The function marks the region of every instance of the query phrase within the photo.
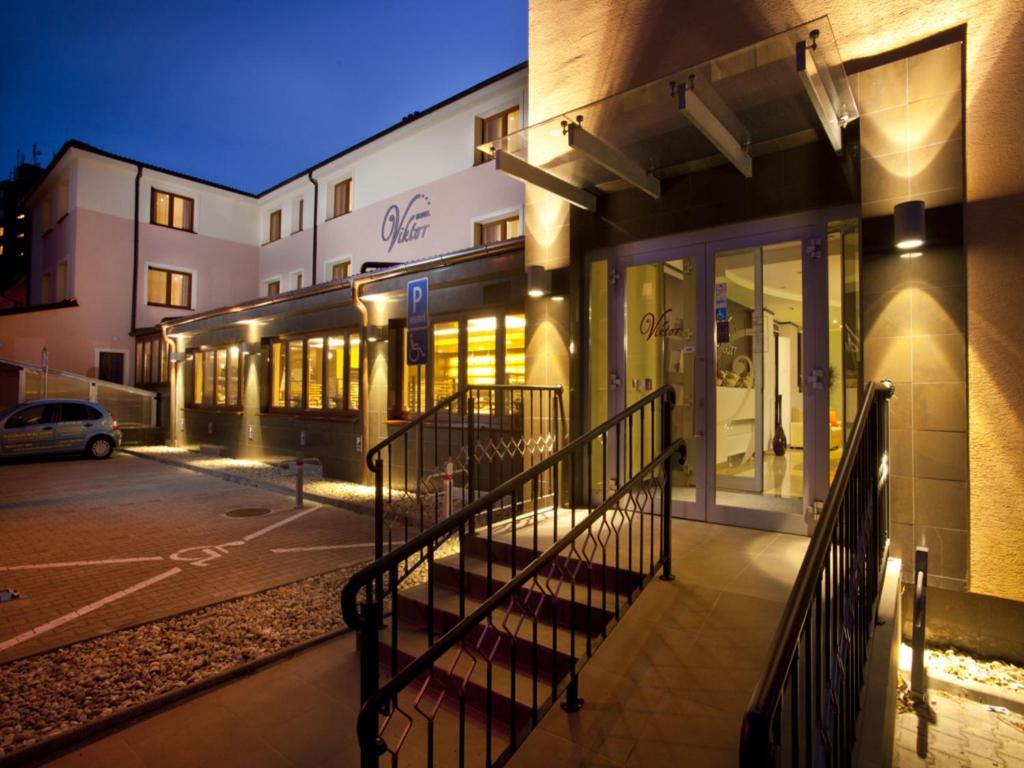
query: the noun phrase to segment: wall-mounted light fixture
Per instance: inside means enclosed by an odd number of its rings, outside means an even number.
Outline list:
[[[527,267],[527,292],[530,297],[535,298],[542,297],[551,293],[551,275],[542,265],[532,265]]]
[[[387,326],[383,325],[367,325],[367,341],[372,342],[383,341],[387,340]]]
[[[894,227],[896,247],[902,251],[913,251],[921,247],[925,241],[925,205],[923,201],[916,200],[902,203],[895,206],[894,211]]]

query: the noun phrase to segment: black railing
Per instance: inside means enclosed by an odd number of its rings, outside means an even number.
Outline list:
[[[580,706],[578,671],[657,571],[671,579],[670,511],[672,462],[682,454],[683,441],[671,439],[672,389],[664,386],[571,443],[489,490],[355,574],[342,590],[342,611],[347,624],[359,632],[362,707],[357,725],[362,767],[378,766],[381,755],[389,755],[393,766],[401,764],[500,765],[506,761],[545,712],[565,692],[567,708]],[[401,582],[410,561],[422,578]]]
[[[526,464],[554,454],[564,433],[564,416],[561,385],[472,385],[441,399],[436,405],[400,427],[367,452],[367,464],[374,477],[376,559],[391,551],[393,547],[451,514],[480,493],[521,472]]]
[[[756,689],[741,727],[740,766],[826,766],[851,764],[865,668],[887,558],[889,535],[889,404],[894,388],[890,381],[866,386],[865,398],[788,601],[770,653],[768,668]]]

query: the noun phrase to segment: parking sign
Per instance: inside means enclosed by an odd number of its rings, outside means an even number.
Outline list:
[[[407,325],[410,330],[418,330],[425,329],[429,326],[428,313],[428,278],[426,277],[411,281],[407,285]]]

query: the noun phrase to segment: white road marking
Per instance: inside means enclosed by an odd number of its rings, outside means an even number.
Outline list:
[[[287,524],[308,514],[321,508],[317,505],[308,509],[303,510],[292,516],[249,534],[243,537],[243,540],[247,542],[259,537],[269,532]]]
[[[360,543],[331,545],[325,545],[304,547],[286,548],[274,548],[269,551],[276,554],[284,553],[305,552],[337,550],[373,547],[375,542]],[[403,544],[404,540],[397,542],[393,542],[392,546]]]
[[[8,566],[0,566],[0,571],[29,570],[73,567],[99,565],[120,564],[160,561],[164,560],[164,556],[149,556],[145,557],[119,558],[99,560],[63,562],[38,564],[28,564]]]
[[[140,590],[144,589],[156,583],[181,572],[181,568],[176,567],[103,598],[53,620],[0,643],[0,652],[8,649],[67,623]]]

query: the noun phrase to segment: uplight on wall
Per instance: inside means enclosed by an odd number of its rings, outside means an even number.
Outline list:
[[[923,201],[917,200],[902,203],[895,206],[894,211],[894,221],[895,243],[897,248],[902,251],[914,251],[922,246],[925,241],[925,205]]]
[[[535,298],[539,298],[549,294],[551,291],[551,278],[550,274],[543,266],[537,265],[532,265],[527,268],[527,290],[528,296]]]

